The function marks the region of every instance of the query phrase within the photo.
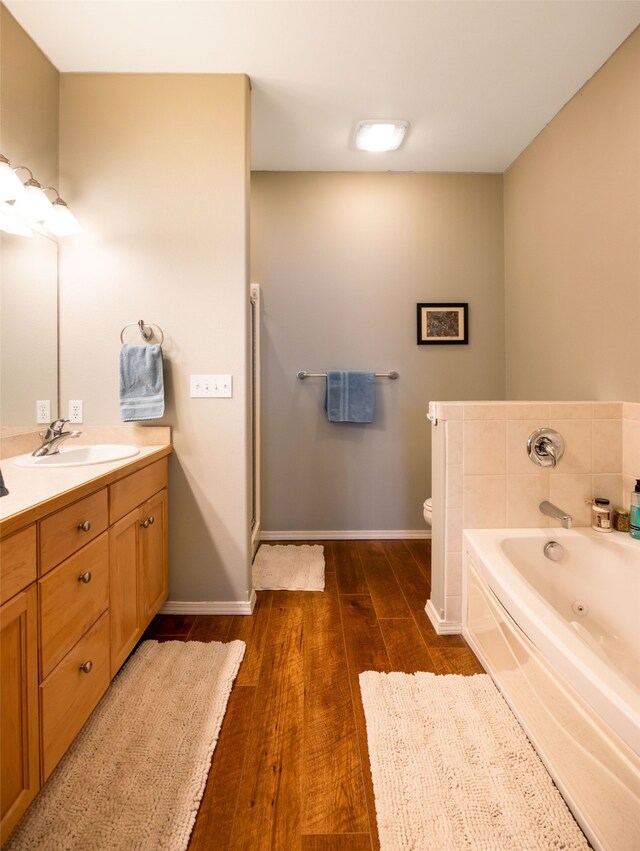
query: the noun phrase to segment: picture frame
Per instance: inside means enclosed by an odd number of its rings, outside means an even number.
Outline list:
[[[455,344],[459,345],[468,344],[469,339],[468,330],[468,303],[417,303],[417,345],[448,345]]]

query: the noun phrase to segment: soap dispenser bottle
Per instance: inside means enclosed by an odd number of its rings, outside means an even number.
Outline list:
[[[631,493],[630,508],[630,536],[640,540],[640,479],[637,479],[634,491]]]

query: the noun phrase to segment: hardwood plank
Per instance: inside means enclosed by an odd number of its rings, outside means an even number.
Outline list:
[[[436,666],[413,618],[409,619],[383,619],[379,621],[386,647],[393,670],[408,673],[419,671],[436,672]]]
[[[436,647],[429,649],[436,666],[436,672],[440,674],[453,674],[472,675],[478,673],[484,673],[484,669],[468,646],[463,647]]]
[[[431,580],[431,563],[432,543],[430,539],[410,539],[405,541],[405,545],[430,582]]]
[[[378,618],[405,618],[411,616],[411,612],[399,586],[384,550],[384,544],[380,541],[363,541],[359,548],[367,583],[376,613]]]
[[[435,647],[447,648],[452,647],[468,647],[461,634],[443,635],[438,635],[424,610],[414,610],[413,615],[417,625],[426,644],[430,651]]]
[[[209,851],[213,848],[227,848],[230,840],[241,775],[250,733],[256,693],[256,687],[234,685],[224,718],[203,797],[188,847],[190,851]]]
[[[373,849],[379,848],[379,843],[375,813],[375,801],[371,776],[367,745],[365,716],[361,698],[358,675],[365,670],[388,671],[392,670],[378,621],[370,597],[362,595],[340,595],[339,599],[352,693],[352,698],[361,759],[363,770],[372,844]]]
[[[307,593],[304,609],[303,659],[305,700],[304,705],[304,741],[302,792],[302,831],[309,834],[366,833],[368,838],[369,820],[352,701],[339,606],[338,595],[331,591],[323,593]]]
[[[246,757],[241,778],[237,806],[228,849],[260,851],[260,849],[299,849],[301,844],[301,763],[303,720],[303,695],[302,644],[303,612],[301,607],[278,607],[272,606],[257,690],[253,720],[247,743]]]
[[[383,542],[384,551],[403,595],[412,611],[423,610],[430,595],[430,583],[428,577],[407,548],[404,541],[391,540]]]
[[[339,594],[370,594],[356,542],[348,541],[336,541],[332,545],[335,569],[338,583]]]
[[[302,851],[371,851],[371,841],[369,833],[360,833],[362,834],[322,835],[306,835],[302,837]]]
[[[203,615],[198,615],[188,635],[188,641],[195,641],[208,642],[215,641],[226,641],[233,621],[234,616],[230,615],[221,616]]]
[[[269,624],[273,591],[261,591],[257,593],[257,601],[252,616],[234,616],[227,637],[228,641],[237,639],[245,641],[247,646],[241,667],[236,680],[236,685],[257,685],[263,658],[265,642]]]
[[[194,625],[197,615],[156,615],[147,628],[143,636],[145,640],[150,639],[157,640],[161,638],[172,638],[177,639],[186,638]]]

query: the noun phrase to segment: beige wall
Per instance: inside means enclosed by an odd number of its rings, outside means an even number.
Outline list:
[[[640,400],[640,372],[638,366],[638,341],[640,312],[640,30],[636,31],[518,158],[505,174],[505,258],[507,397],[511,399],[551,399]]]
[[[42,185],[58,186],[59,73],[7,10],[4,6],[0,4],[0,24],[1,40],[0,63],[0,151],[15,165],[27,165]],[[28,177],[26,172],[18,172],[25,181]]]
[[[60,189],[86,228],[81,238],[66,241],[61,250],[60,275],[61,396],[63,411],[69,398],[84,400],[85,423],[99,425],[119,424],[118,367],[121,328],[141,318],[164,329],[166,415],[153,423],[171,425],[175,450],[170,467],[170,601],[248,601],[250,590],[249,559],[249,473],[247,440],[248,194],[249,84],[244,75],[138,75],[64,74],[61,79]],[[189,374],[232,373],[233,399],[189,399]],[[136,328],[125,339],[136,343]]]
[[[34,427],[37,399],[50,399],[52,419],[57,415],[57,242],[40,234],[29,238],[1,233],[0,238],[0,346],[0,424],[4,427]],[[0,5],[0,151],[15,166],[28,166],[43,186],[58,185],[59,95],[59,73],[4,7]],[[27,171],[19,170],[18,174],[24,182],[28,179]]]
[[[263,528],[268,531],[425,530],[421,505],[430,492],[430,429],[425,417],[430,398],[504,399],[504,325],[502,179],[500,175],[294,173],[257,172],[252,177],[252,278],[263,286],[262,496]],[[323,409],[325,388],[323,379],[296,380],[296,371],[324,372],[328,369],[398,370],[399,380],[376,379],[376,419],[371,425],[329,424]],[[423,301],[470,303],[470,344],[466,346],[417,346],[416,303]]]

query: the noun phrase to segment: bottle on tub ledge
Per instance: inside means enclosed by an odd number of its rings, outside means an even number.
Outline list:
[[[631,493],[630,506],[630,519],[629,517],[630,526],[629,530],[631,537],[640,540],[640,479],[637,479],[634,491]]]
[[[612,531],[612,512],[609,499],[598,497],[584,501],[591,506],[591,528],[599,532],[608,533]]]

